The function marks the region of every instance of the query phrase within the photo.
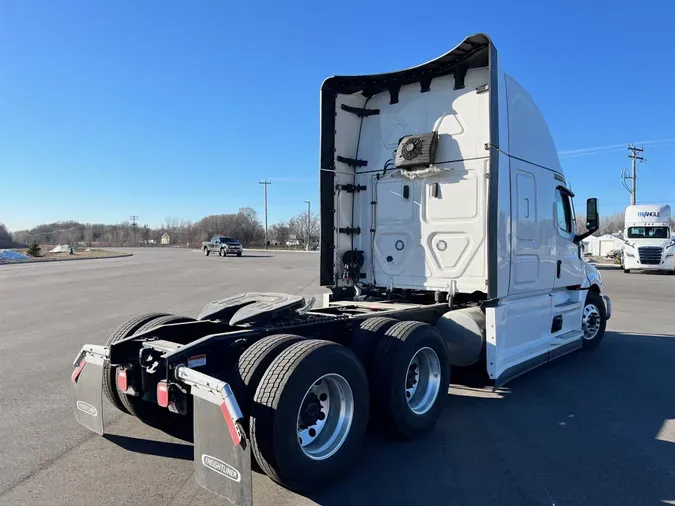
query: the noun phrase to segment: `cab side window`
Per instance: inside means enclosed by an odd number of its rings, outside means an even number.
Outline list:
[[[569,195],[558,189],[556,191],[556,215],[559,228],[566,233],[572,233],[572,209]]]

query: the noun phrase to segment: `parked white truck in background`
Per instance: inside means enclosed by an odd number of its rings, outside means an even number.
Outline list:
[[[486,35],[477,33],[437,59],[411,69],[376,75],[329,77],[321,87],[320,191],[321,211],[320,284],[330,288],[332,299],[318,308],[301,296],[270,293],[246,293],[209,303],[196,319],[154,313],[137,317],[117,329],[104,346],[86,344],[75,361],[72,377],[75,417],[86,427],[103,434],[101,387],[113,405],[152,424],[179,423],[193,417],[196,482],[236,504],[252,505],[251,457],[275,481],[300,493],[320,488],[356,463],[369,421],[398,438],[416,438],[431,432],[447,400],[451,366],[481,365],[497,386],[529,370],[575,350],[595,348],[602,339],[611,310],[598,270],[581,259],[580,241],[598,229],[597,199],[586,201],[587,233],[579,234],[575,228],[573,198],[545,120],[529,94],[500,67],[494,45]]]
[[[625,274],[633,270],[656,270],[668,272],[672,275],[675,271],[675,240],[672,235],[670,220],[671,214],[671,208],[667,205],[633,205],[626,207],[625,214],[624,246],[622,250],[622,266]]]

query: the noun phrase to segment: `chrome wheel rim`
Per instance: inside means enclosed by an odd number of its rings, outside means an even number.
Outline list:
[[[584,339],[591,340],[599,333],[601,318],[598,308],[593,304],[588,304],[584,307],[582,321],[582,328],[584,335]]]
[[[410,409],[414,414],[419,415],[424,414],[430,410],[437,398],[440,391],[441,379],[441,370],[440,359],[434,350],[428,347],[424,347],[417,351],[409,363],[405,380],[405,393],[407,402]]]
[[[312,460],[323,460],[329,458],[339,450],[344,443],[349,433],[354,415],[354,398],[352,390],[347,380],[340,375],[331,373],[320,377],[306,392],[300,405],[297,418],[297,436],[299,445],[304,454]]]

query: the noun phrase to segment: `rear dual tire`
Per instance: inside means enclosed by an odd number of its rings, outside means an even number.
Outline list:
[[[344,472],[357,458],[367,427],[369,411],[369,398],[367,377],[361,363],[351,350],[340,345],[327,341],[302,339],[289,346],[276,357],[266,369],[255,392],[250,419],[250,433],[253,453],[259,466],[271,479],[292,490],[303,492],[319,489]]]
[[[371,395],[378,426],[398,438],[415,439],[431,431],[439,417],[446,402],[450,379],[450,362],[443,339],[433,326],[424,323],[413,321],[397,322],[382,334],[375,350],[371,379]]]
[[[230,383],[245,420],[245,426],[250,415],[255,393],[265,372],[277,356],[290,346],[305,339],[299,336],[288,334],[279,334],[265,337],[248,347],[240,357],[232,372]]]
[[[146,313],[133,318],[121,325],[110,335],[105,344],[106,348],[112,344],[122,340],[136,333],[142,327],[152,321],[165,317],[170,316],[166,313]],[[118,393],[116,377],[116,367],[112,366],[109,361],[105,361],[103,368],[103,390],[107,398],[116,408],[125,413],[129,413],[121,399]]]
[[[305,339],[290,335],[270,336],[251,346],[242,356],[233,376],[240,376],[247,385],[242,397],[244,414],[250,409],[250,434],[253,454],[260,469],[278,483],[297,492],[308,492],[322,487],[349,467],[357,457],[368,423],[371,395],[377,423],[397,437],[410,439],[419,437],[431,430],[439,417],[445,401],[449,384],[450,368],[446,347],[441,337],[432,326],[418,322],[400,322],[386,318],[374,318],[363,323],[349,345],[354,351],[327,341]],[[249,377],[257,376],[265,369],[259,380],[249,381]],[[365,370],[370,370],[370,388]],[[347,429],[342,421],[348,420]]]
[[[116,380],[115,382],[115,390],[125,411],[130,414],[149,424],[155,424],[169,412],[156,404],[148,401],[143,400],[141,396],[133,396],[120,391]],[[149,331],[162,325],[188,322],[195,320],[192,318],[168,314],[151,320],[144,324],[134,333],[138,334]],[[116,370],[116,376],[120,373]]]
[[[358,329],[352,334],[349,346],[359,359],[370,377],[372,371],[375,354],[377,346],[384,333],[388,331],[392,326],[399,322],[399,320],[386,317],[373,317],[362,321]]]

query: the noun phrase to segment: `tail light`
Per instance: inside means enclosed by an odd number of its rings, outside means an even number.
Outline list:
[[[125,393],[128,389],[128,381],[127,370],[124,368],[118,368],[117,373],[117,385],[120,391]]]
[[[158,405],[164,408],[168,408],[170,401],[169,386],[167,382],[163,380],[163,381],[158,382],[157,387],[156,393],[157,401]]]

